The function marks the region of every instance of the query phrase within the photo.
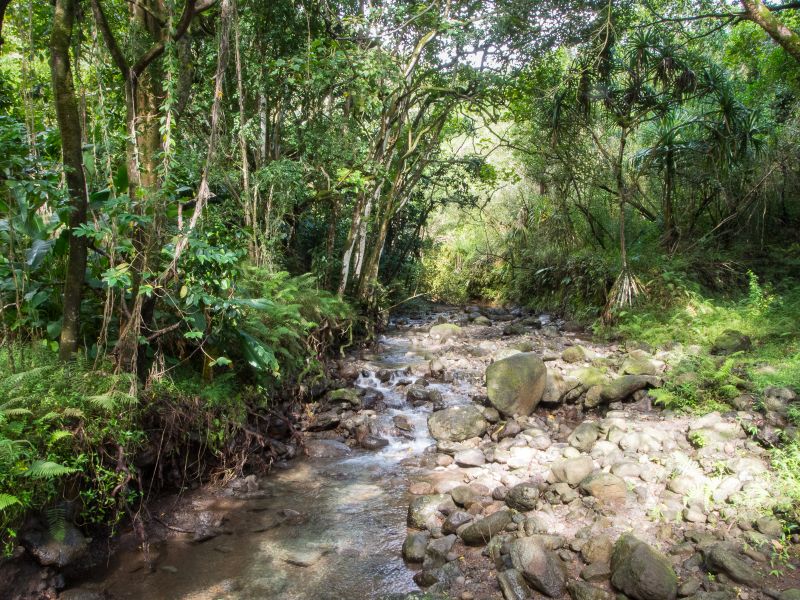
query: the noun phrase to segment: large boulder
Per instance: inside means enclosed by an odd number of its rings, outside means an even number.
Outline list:
[[[547,375],[547,370],[542,360],[535,353],[527,352],[513,355],[493,363],[487,368],[486,375],[487,389],[489,400],[494,407],[503,414],[509,416],[517,414],[527,416],[534,410],[539,403],[544,393]]]
[[[538,538],[531,537],[514,540],[510,546],[510,556],[515,569],[522,572],[523,576],[530,586],[545,595],[554,598],[560,597],[565,593],[566,577],[562,563],[558,556],[543,545]]]
[[[656,359],[643,350],[635,349],[630,352],[624,361],[621,369],[623,374],[636,375],[657,375],[663,371],[665,366],[664,362]]]
[[[336,440],[324,439],[313,439],[305,442],[305,450],[308,456],[314,458],[340,458],[348,455],[352,452],[349,446]]]
[[[541,399],[541,403],[546,404],[560,404],[569,398],[572,392],[581,386],[579,381],[571,377],[565,377],[559,372],[553,369],[547,369],[547,376],[545,388]]]
[[[676,600],[678,583],[677,577],[669,561],[665,556],[631,534],[625,534],[616,541],[611,560],[611,584],[618,590],[635,600]]]
[[[466,405],[447,408],[433,413],[428,419],[428,426],[432,437],[438,441],[460,442],[470,438],[482,436],[486,431],[488,424],[480,411],[474,405]]]

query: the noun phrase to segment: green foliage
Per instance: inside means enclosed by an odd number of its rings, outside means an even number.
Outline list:
[[[137,424],[137,409],[127,392],[131,377],[111,373],[106,364],[99,371],[82,359],[71,365],[60,365],[50,349],[37,344],[30,346],[14,345],[0,352],[4,370],[0,378],[0,397],[7,399],[0,408],[0,529],[3,533],[2,543],[8,544],[15,528],[28,510],[46,509],[57,532],[59,522],[56,505],[64,496],[67,484],[82,491],[83,504],[80,519],[85,522],[113,523],[121,517],[126,495],[116,493],[124,475],[116,470],[117,448],[126,456],[132,456],[145,436]],[[122,399],[126,404],[115,404]]]

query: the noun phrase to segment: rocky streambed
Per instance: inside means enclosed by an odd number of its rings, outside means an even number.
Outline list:
[[[648,390],[660,385],[663,373],[696,349],[676,346],[666,350],[596,343],[578,327],[539,315],[475,307],[464,311],[452,309],[414,319],[397,319],[374,353],[352,356],[339,364],[329,392],[305,411],[302,451],[266,477],[238,479],[223,489],[199,489],[171,504],[161,503],[164,537],[143,553],[130,536],[108,565],[63,598],[221,598],[353,599],[426,597],[511,600],[542,597],[599,600],[627,597],[637,600],[800,598],[794,566],[795,539],[785,536],[771,509],[782,502],[768,466],[767,451],[749,435],[770,425],[795,399],[792,390],[767,390],[767,415],[742,398],[738,409],[690,418],[655,409]]]

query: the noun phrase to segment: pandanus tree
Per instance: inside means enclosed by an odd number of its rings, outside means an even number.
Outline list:
[[[617,40],[610,32],[614,29],[608,24],[608,32],[600,46],[587,47],[576,63],[571,85],[561,93],[555,104],[553,123],[556,137],[566,134],[565,128],[574,128],[590,136],[607,165],[612,180],[602,187],[615,197],[618,214],[618,235],[620,258],[620,273],[610,291],[604,317],[610,320],[613,307],[632,303],[634,297],[643,291],[642,285],[630,269],[626,240],[626,212],[631,206],[649,220],[654,220],[655,214],[643,203],[635,171],[631,167],[629,143],[643,125],[663,117],[697,90],[697,77],[692,65],[692,57],[666,36],[651,28],[629,33]]]

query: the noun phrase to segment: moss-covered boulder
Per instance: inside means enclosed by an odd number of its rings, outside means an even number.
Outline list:
[[[547,370],[542,360],[535,353],[520,353],[495,362],[489,366],[486,372],[487,391],[489,400],[494,407],[501,413],[509,416],[517,414],[527,416],[534,410],[541,400],[545,387],[547,375]]]
[[[583,347],[579,345],[567,347],[562,353],[560,358],[567,363],[577,363],[586,360],[587,356],[587,352]]]
[[[727,355],[741,351],[748,351],[752,346],[751,340],[748,336],[737,330],[728,329],[722,332],[715,340],[711,349],[711,354],[720,355]]]

